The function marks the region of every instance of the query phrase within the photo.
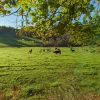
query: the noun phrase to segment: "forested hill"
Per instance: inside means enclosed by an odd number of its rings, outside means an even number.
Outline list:
[[[49,39],[47,40],[49,41],[44,41],[37,37],[37,35],[32,35],[32,37],[23,36],[21,37],[16,36],[16,29],[15,29],[12,27],[10,27],[0,26],[0,47],[11,47],[9,46],[14,47],[22,47],[37,46],[61,46],[65,47],[63,46],[68,46],[68,34],[58,35],[59,36],[52,37]],[[93,41],[94,43],[92,44],[100,45],[100,36],[98,33],[97,35],[97,39],[94,41]],[[79,46],[79,44],[76,45]],[[73,46],[73,43],[72,44]]]
[[[16,33],[14,28],[12,27],[0,26],[0,38],[3,38],[14,37],[12,38],[16,37]]]

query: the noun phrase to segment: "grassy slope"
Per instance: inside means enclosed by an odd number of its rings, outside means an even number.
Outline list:
[[[28,50],[31,48],[26,47],[22,48],[0,48],[0,89],[5,92],[7,97],[8,97],[12,95],[12,91],[14,86],[18,87],[19,88],[20,86],[20,99],[17,100],[26,100],[25,98],[29,98],[27,99],[28,100],[32,100],[34,99],[28,99],[34,97],[31,95],[41,95],[46,94],[47,90],[45,93],[44,91],[45,89],[49,90],[52,86],[55,89],[62,86],[67,89],[68,88],[69,89],[71,84],[76,93],[76,94],[83,93],[92,93],[90,92],[100,93],[100,53],[92,53],[84,51],[83,52],[81,48],[76,48],[76,52],[72,53],[70,52],[68,48],[61,48],[63,54],[59,55],[54,54],[51,52],[47,53],[48,52],[40,53],[39,54],[39,50],[42,48],[38,48],[34,47],[33,49],[33,53],[32,54],[28,54]],[[53,52],[54,48],[52,48],[52,50]]]
[[[37,45],[38,46],[39,44],[43,44],[43,41],[35,38],[29,38],[29,37],[25,37],[25,36],[21,38],[16,37],[16,34],[15,32],[14,29],[5,28],[5,30],[4,29],[2,30],[0,29],[0,47],[9,47],[10,46],[16,47],[16,46],[26,47],[26,46],[36,46]],[[6,30],[6,31],[5,31]]]

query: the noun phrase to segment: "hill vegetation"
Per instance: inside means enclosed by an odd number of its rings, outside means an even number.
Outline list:
[[[15,35],[21,30],[16,29],[12,27],[0,26],[0,47],[10,47],[8,46],[16,47],[21,47],[34,46],[32,47],[37,46],[35,47],[40,46],[48,46],[52,47],[56,46],[61,47],[65,47],[70,45],[75,46],[82,46],[83,44],[86,45],[95,45],[99,46],[100,44],[100,35],[95,33],[97,35],[93,37],[96,37],[92,40],[89,38],[88,37],[86,41],[86,39],[84,40],[85,39],[78,40],[78,39],[74,41],[75,40],[71,41],[69,40],[72,39],[72,35],[71,35],[68,33],[62,34],[64,35],[57,34],[54,36],[47,38],[44,40],[39,35],[35,34],[35,33],[34,29],[33,32],[31,29],[31,33],[28,29],[26,32],[25,30],[24,34],[17,36],[19,35]],[[25,32],[28,34],[26,36]],[[92,31],[92,28],[91,29]]]
[[[17,30],[12,27],[0,26],[0,47],[11,47],[9,46],[14,47],[18,47],[33,46],[42,46],[43,45],[43,41],[39,39],[25,36],[17,37],[16,34],[18,30]]]

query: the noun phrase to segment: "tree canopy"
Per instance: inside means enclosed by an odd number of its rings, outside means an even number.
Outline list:
[[[98,22],[94,20],[96,18],[96,16],[91,16],[91,12],[95,11],[95,6],[94,3],[91,3],[91,2],[96,2],[98,4],[98,7],[99,7],[100,4],[100,1],[99,0],[2,0],[0,1],[0,14],[1,16],[9,16],[9,15],[14,14],[17,17],[17,16],[22,16],[22,22],[21,23],[23,24],[21,26],[23,27],[21,29],[23,29],[29,26],[33,26],[34,29],[32,30],[37,33],[40,36],[44,38],[54,36],[55,34],[63,34],[67,32],[67,33],[73,34],[74,40],[76,40],[77,37],[77,42],[80,39],[84,38],[83,40],[89,35],[90,36],[94,35],[94,33],[92,31],[89,32],[89,29],[90,28],[88,22],[95,23],[95,24],[98,23]],[[83,17],[83,23],[81,23],[79,21],[81,15],[84,15],[84,17]],[[97,14],[98,18],[100,18],[99,13],[100,12],[100,9],[98,8],[96,11],[98,12],[95,15]],[[92,32],[92,35],[90,35],[90,32]],[[85,33],[88,33],[88,34],[85,34]],[[28,30],[29,28],[27,28]],[[82,38],[80,38],[81,36]],[[79,39],[78,38],[79,37]]]

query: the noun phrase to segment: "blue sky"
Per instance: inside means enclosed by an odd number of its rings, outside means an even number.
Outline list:
[[[0,17],[0,26],[9,26],[17,28],[16,27],[16,19],[17,17],[13,15],[10,16]],[[21,22],[21,18],[19,18],[20,22]],[[20,24],[18,21],[17,24],[17,25]]]
[[[16,27],[16,17],[12,15],[11,16],[1,17],[0,18],[0,26],[4,26],[2,25],[6,26],[9,26]]]

